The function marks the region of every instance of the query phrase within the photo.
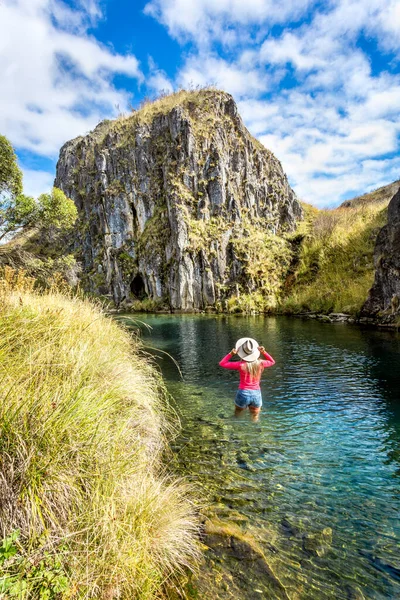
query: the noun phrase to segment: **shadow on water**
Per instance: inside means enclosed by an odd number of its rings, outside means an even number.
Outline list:
[[[210,503],[213,516],[226,522],[239,524],[242,531],[252,532],[290,599],[400,598],[400,350],[399,337],[394,334],[339,324],[329,324],[286,318],[171,315],[139,316],[153,329],[141,331],[147,343],[171,354],[181,365],[183,381],[171,359],[155,353],[182,421],[182,433],[174,443],[175,469],[200,484]],[[276,366],[264,372],[262,386],[264,402],[261,418],[254,424],[246,414],[240,419],[233,418],[233,400],[237,374],[219,368],[218,361],[234,346],[235,340],[249,334],[263,344],[276,360]],[[248,589],[244,597],[278,598],[267,584],[266,571],[239,568],[243,561],[234,556],[232,535],[227,548],[221,541],[221,553],[211,559],[217,571],[222,562],[236,560],[238,577],[231,582],[231,590],[241,581]],[[235,597],[227,591],[221,597]]]

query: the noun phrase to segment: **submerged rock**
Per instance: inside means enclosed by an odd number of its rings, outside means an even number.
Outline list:
[[[301,531],[299,527],[290,521],[288,518],[284,517],[281,521],[281,525],[286,536],[295,537],[299,535]]]
[[[332,543],[332,529],[329,527],[327,527],[322,530],[318,532],[311,534],[305,534],[303,537],[303,549],[310,554],[312,554],[320,557],[325,555]]]
[[[127,117],[101,123],[89,134],[66,143],[60,151],[55,184],[74,200],[79,212],[76,244],[81,250],[87,288],[98,294],[111,295],[117,305],[135,299],[162,303],[171,309],[198,310],[211,306],[222,308],[229,297],[255,291],[264,282],[268,268],[263,260],[264,271],[255,268],[254,252],[262,251],[268,254],[269,245],[283,256],[269,268],[286,269],[287,250],[278,234],[293,230],[302,213],[301,205],[289,185],[280,163],[273,154],[252,137],[242,122],[233,98],[225,92],[204,90],[192,93],[182,92],[149,105]],[[273,276],[274,285],[281,285],[279,276]]]
[[[203,541],[208,548],[206,555],[206,562],[214,566],[218,565],[223,580],[230,582],[229,589],[224,590],[216,584],[210,596],[211,590],[206,588],[207,581],[200,576],[198,580],[199,588],[204,598],[209,597],[215,600],[225,600],[225,598],[245,598],[249,600],[260,597],[259,593],[265,598],[288,600],[289,596],[285,587],[275,573],[259,544],[251,534],[245,532],[232,523],[220,521],[207,521]]]
[[[356,586],[355,585],[345,584],[344,589],[345,597],[349,600],[365,600],[365,598],[363,594],[360,589]]]
[[[367,559],[374,568],[388,575],[395,580],[400,582],[400,568],[385,561],[373,553],[362,550],[360,550],[359,554]]]

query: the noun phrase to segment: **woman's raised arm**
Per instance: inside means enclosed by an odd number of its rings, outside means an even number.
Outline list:
[[[275,361],[272,356],[268,354],[263,346],[260,346],[258,349],[262,355],[266,358],[266,360],[262,360],[263,367],[270,367],[274,365],[275,363]]]
[[[234,370],[238,370],[240,367],[240,362],[229,362],[231,357],[237,354],[237,353],[236,349],[232,349],[232,351],[225,356],[219,363],[219,367],[220,366],[227,369]]]

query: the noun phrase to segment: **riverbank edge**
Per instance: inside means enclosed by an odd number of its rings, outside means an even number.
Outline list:
[[[356,316],[348,313],[334,312],[326,314],[309,311],[310,312],[293,313],[274,311],[263,312],[259,311],[254,311],[250,313],[240,312],[228,312],[217,310],[211,307],[204,309],[197,309],[185,310],[160,308],[156,310],[131,310],[130,307],[116,309],[112,307],[105,312],[110,315],[127,314],[153,314],[196,315],[246,316],[267,316],[271,317],[282,316],[292,318],[299,318],[309,320],[315,320],[325,323],[344,323],[352,325],[365,326],[374,328],[385,329],[396,331],[400,331],[400,314],[386,315],[381,317],[365,316]]]

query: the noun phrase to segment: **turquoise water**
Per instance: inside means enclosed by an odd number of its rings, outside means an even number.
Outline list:
[[[325,324],[288,318],[161,315],[147,316],[139,315],[139,319],[151,326],[151,330],[142,329],[145,344],[168,352],[178,361],[183,375],[182,381],[173,361],[154,351],[182,422],[182,432],[174,443],[176,468],[201,486],[216,514],[256,531],[273,566],[291,599],[359,598],[378,599],[400,598],[400,338],[396,334],[338,324]],[[217,363],[234,346],[235,340],[246,335],[256,338],[275,357],[276,365],[263,373],[262,388],[264,403],[260,421],[252,422],[248,414],[238,419],[233,416],[233,400],[237,384],[237,374],[220,368]]]

